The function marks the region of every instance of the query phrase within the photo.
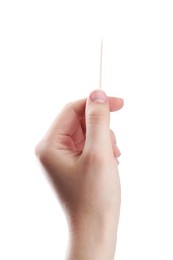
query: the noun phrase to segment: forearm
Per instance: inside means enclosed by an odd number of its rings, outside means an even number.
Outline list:
[[[113,260],[115,252],[116,244],[117,228],[118,220],[101,220],[97,219],[93,221],[83,218],[82,220],[78,220],[78,224],[74,226],[70,229],[69,240],[69,245],[66,260],[90,260],[88,259],[97,260]]]

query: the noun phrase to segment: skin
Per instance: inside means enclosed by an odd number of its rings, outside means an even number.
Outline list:
[[[123,100],[119,98],[109,97],[101,90],[94,90],[87,99],[80,100],[67,104],[55,120],[46,134],[36,147],[36,153],[43,167],[50,179],[54,187],[65,213],[69,229],[69,241],[66,260],[86,260],[90,259],[95,260],[110,260],[114,259],[118,223],[120,207],[120,186],[117,157],[121,155],[116,143],[116,139],[114,133],[110,129],[110,112],[116,111],[122,108],[123,104]]]

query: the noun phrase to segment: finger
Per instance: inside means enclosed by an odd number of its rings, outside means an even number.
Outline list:
[[[110,109],[111,113],[112,112],[120,110],[123,106],[124,104],[124,100],[122,98],[112,97],[108,97]]]
[[[92,92],[87,100],[86,107],[85,115],[86,119],[86,137],[85,148],[89,151],[95,151],[100,152],[104,148],[105,152],[110,152],[112,149],[109,127],[110,121],[110,110],[109,101],[106,95],[103,91],[100,90],[96,90]]]
[[[115,158],[119,157],[121,154],[121,153],[118,147],[116,142],[116,138],[114,133],[111,129],[110,132],[110,133],[112,144],[113,153]]]
[[[119,161],[116,157],[116,161],[117,165],[119,165]]]
[[[85,109],[86,99],[82,99],[75,102],[72,102],[66,105],[65,106],[61,112],[58,115],[53,122],[45,138],[48,139],[53,139],[58,135],[64,135],[73,136],[78,126],[78,132],[84,133],[83,132],[82,126],[86,125],[85,124],[84,120],[81,119],[85,117]]]

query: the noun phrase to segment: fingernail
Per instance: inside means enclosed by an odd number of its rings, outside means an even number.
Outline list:
[[[101,90],[96,90],[92,92],[90,96],[91,101],[98,103],[106,103],[107,99],[107,97],[105,93]]]

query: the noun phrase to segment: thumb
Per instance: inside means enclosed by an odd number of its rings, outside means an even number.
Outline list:
[[[108,98],[104,92],[100,90],[94,90],[90,95],[87,100],[86,107],[85,115],[86,121],[86,137],[85,148],[88,150],[97,151],[97,152],[105,150],[107,153],[108,149],[111,152],[112,148],[110,137],[110,132],[109,128],[110,120],[110,110]]]

